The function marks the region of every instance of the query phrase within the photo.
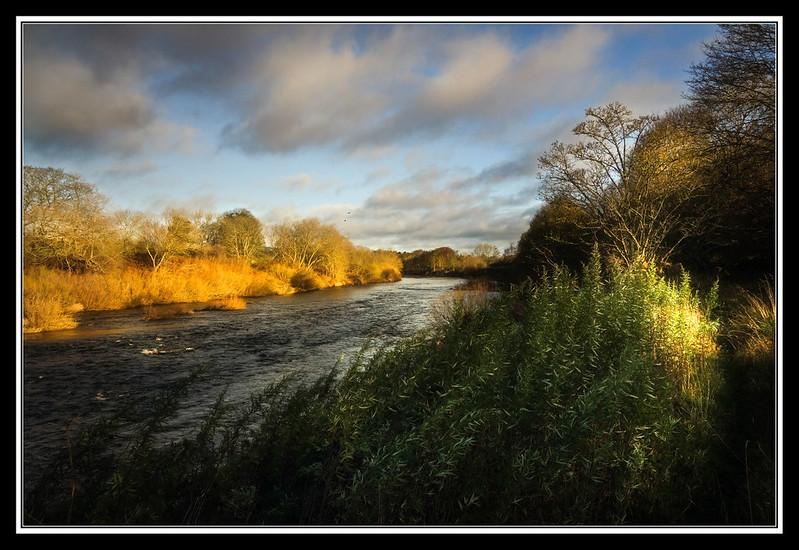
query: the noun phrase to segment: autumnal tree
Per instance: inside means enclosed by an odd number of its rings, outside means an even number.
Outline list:
[[[144,258],[154,271],[158,270],[171,258],[176,256],[189,255],[198,250],[200,245],[200,235],[196,227],[187,216],[177,211],[168,211],[160,218],[143,217],[139,219],[137,251],[137,256]]]
[[[489,243],[480,243],[473,249],[473,255],[481,257],[488,261],[494,260],[500,257],[500,252],[497,246]]]
[[[591,244],[596,238],[589,221],[587,212],[575,201],[566,195],[559,195],[541,207],[531,220],[529,228],[522,235],[518,243],[516,260],[527,272],[540,275],[547,269],[562,264],[574,270],[578,270],[588,258],[591,248]]]
[[[79,175],[67,173],[60,169],[25,166],[23,170],[23,225],[24,257],[26,264],[37,264],[63,268],[69,270],[104,270],[119,257],[119,242],[112,223],[103,211],[106,200],[92,185],[83,181]]]
[[[669,241],[676,235],[679,243],[698,225],[680,215],[682,206],[694,199],[698,187],[694,173],[693,143],[671,116],[662,122],[653,116],[634,116],[628,108],[618,103],[612,103],[605,106],[586,109],[586,120],[577,125],[572,132],[582,140],[571,144],[556,142],[539,160],[543,179],[542,196],[549,202],[562,197],[585,211],[580,220],[586,230],[594,233],[622,261],[629,264],[639,258],[658,264],[668,258],[676,243]]]
[[[312,218],[274,225],[270,230],[272,248],[277,260],[295,267],[315,270],[319,273],[337,279],[345,275],[349,265],[349,254],[352,245],[334,226],[323,224],[317,219]]]
[[[222,247],[227,254],[238,259],[252,260],[264,250],[264,235],[261,223],[252,213],[245,209],[240,209],[224,213],[209,229],[210,242]]]

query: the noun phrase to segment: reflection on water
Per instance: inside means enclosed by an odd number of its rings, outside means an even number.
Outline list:
[[[385,343],[411,334],[428,323],[431,308],[441,295],[463,281],[456,279],[430,278],[406,278],[397,283],[332,289],[288,296],[247,299],[247,309],[235,311],[207,310],[204,304],[157,306],[155,314],[146,308],[108,312],[87,312],[79,315],[80,327],[68,330],[26,335],[23,348],[24,380],[24,440],[26,477],[40,469],[63,443],[65,425],[77,416],[83,421],[154,394],[199,366],[208,365],[211,375],[193,387],[181,404],[181,413],[173,429],[180,432],[190,426],[226,387],[229,400],[245,400],[253,391],[293,371],[309,380],[327,372],[339,359],[346,363],[366,342]]]

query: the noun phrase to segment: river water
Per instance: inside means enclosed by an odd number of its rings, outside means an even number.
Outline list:
[[[23,441],[26,478],[35,477],[65,443],[65,427],[70,420],[84,424],[99,415],[147,399],[200,366],[208,366],[211,374],[190,388],[189,395],[182,399],[177,424],[170,427],[176,434],[191,428],[225,388],[228,401],[241,402],[256,390],[294,371],[307,381],[326,373],[340,359],[344,365],[366,344],[386,344],[409,335],[428,324],[434,303],[463,280],[442,278],[406,278],[396,283],[331,289],[288,296],[248,298],[245,311],[207,311],[147,322],[144,309],[81,313],[79,328],[25,336],[23,348]]]

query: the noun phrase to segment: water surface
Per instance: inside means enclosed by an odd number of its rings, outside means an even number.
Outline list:
[[[248,298],[246,311],[205,311],[149,322],[143,309],[108,312],[86,312],[79,317],[79,328],[25,336],[23,351],[24,377],[24,445],[26,478],[38,473],[65,441],[65,425],[71,421],[83,424],[101,414],[150,397],[203,364],[209,366],[209,375],[190,388],[189,395],[182,400],[177,424],[171,427],[175,433],[190,428],[225,388],[227,399],[239,403],[256,390],[294,371],[307,381],[326,373],[339,360],[347,363],[367,342],[378,346],[412,334],[429,322],[431,309],[444,293],[461,283],[461,279],[433,278],[406,278],[396,283],[331,289],[282,297]]]

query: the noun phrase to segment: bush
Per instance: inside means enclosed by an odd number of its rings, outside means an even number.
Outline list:
[[[321,276],[311,270],[300,270],[293,275],[290,280],[292,287],[303,291],[307,291],[320,289],[326,286]]]

